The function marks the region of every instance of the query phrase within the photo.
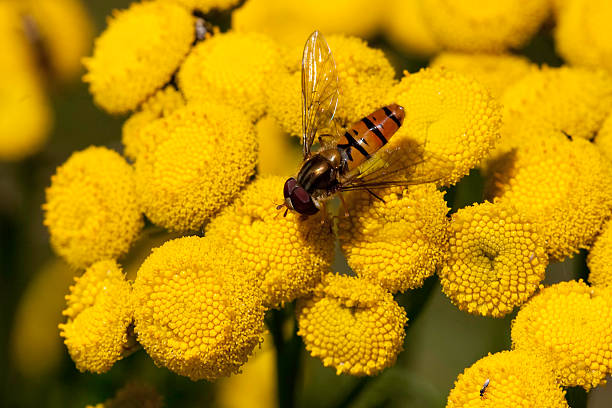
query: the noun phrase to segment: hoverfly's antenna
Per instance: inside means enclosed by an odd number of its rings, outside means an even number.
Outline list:
[[[286,217],[288,213],[289,208],[287,206],[284,202],[283,204],[277,205],[276,208],[277,210],[281,210],[284,207],[286,207],[286,209],[284,213],[283,217]]]

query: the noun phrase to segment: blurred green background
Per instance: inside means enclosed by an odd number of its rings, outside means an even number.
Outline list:
[[[144,352],[139,352],[119,362],[105,375],[78,373],[59,339],[58,331],[53,332],[56,344],[42,356],[51,360],[43,375],[25,373],[16,361],[16,350],[22,345],[20,351],[41,340],[34,335],[22,336],[15,328],[23,318],[45,311],[44,303],[62,304],[62,294],[68,291],[69,274],[54,274],[62,281],[39,278],[35,280],[39,271],[53,269],[47,231],[43,226],[41,206],[44,200],[44,191],[56,167],[67,159],[71,153],[93,144],[119,148],[123,118],[110,116],[95,107],[85,85],[77,80],[70,85],[50,90],[55,117],[55,127],[48,143],[41,152],[19,163],[0,163],[0,407],[79,407],[104,401],[129,381],[138,380],[153,385],[164,398],[167,406],[200,407],[214,406],[216,387],[208,382],[193,382],[154,365]],[[297,405],[301,407],[442,407],[457,375],[481,357],[510,347],[510,326],[513,315],[499,320],[471,316],[457,310],[443,295],[435,278],[430,278],[423,289],[399,296],[399,301],[408,307],[423,304],[422,310],[409,309],[411,316],[404,350],[395,366],[378,377],[366,380],[337,375],[301,349],[302,374],[297,379]],[[482,177],[475,171],[447,193],[449,204],[456,209],[482,199]],[[589,407],[612,407],[612,387],[599,387],[587,395],[579,390],[569,390],[572,407]],[[559,66],[560,61],[554,53],[550,34],[543,30],[524,51],[533,61]],[[584,255],[563,263],[550,266],[547,281],[551,282],[585,275]],[[104,28],[106,17],[113,8],[125,8],[130,2],[126,0],[90,1],[85,2],[95,22],[97,34]],[[400,73],[404,68],[412,72],[425,65],[427,61],[407,58],[391,48],[383,38],[374,38],[369,43],[385,50]],[[43,303],[42,307],[17,313],[20,300],[25,293]],[[59,318],[51,307],[51,313],[40,317],[46,321]],[[148,248],[142,248],[138,256],[145,256]],[[339,260],[338,269],[347,267]]]

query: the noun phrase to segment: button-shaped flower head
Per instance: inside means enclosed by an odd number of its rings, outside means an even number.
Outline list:
[[[66,296],[67,308],[62,312],[68,318],[66,323],[59,325],[60,333],[77,368],[81,371],[90,371],[96,373],[102,373],[108,371],[115,362],[130,352],[133,345],[127,329],[133,320],[133,311],[132,296],[130,284],[126,281],[123,273],[115,261],[100,261],[91,266],[81,277],[75,278],[76,284],[70,287],[70,294]]]
[[[460,73],[467,76],[471,76],[486,86],[494,97],[500,98],[507,87],[516,82],[529,73],[531,69],[535,69],[535,65],[531,64],[526,57],[509,54],[496,54],[476,53],[476,54],[456,52],[442,52],[436,56],[430,64],[430,68],[443,68]]]
[[[197,44],[182,65],[178,74],[178,80],[180,87],[188,101],[213,101],[222,102],[231,106],[243,115],[256,119],[264,113],[266,102],[264,95],[264,88],[276,86],[270,80],[271,75],[282,69],[281,58],[278,44],[263,34],[249,33],[228,32],[215,35],[211,38]]]
[[[486,202],[461,209],[453,215],[450,225],[450,247],[448,259],[439,274],[444,293],[462,310],[475,314],[498,317],[503,316],[522,304],[537,290],[539,284],[544,277],[547,264],[544,238],[538,231],[536,225],[512,207],[504,204]]]
[[[255,271],[261,281],[259,285],[265,293],[265,304],[274,307],[308,294],[320,281],[324,273],[329,269],[334,249],[334,237],[328,222],[322,222],[322,216],[312,216],[305,220],[300,220],[301,216],[290,210],[285,218],[282,211],[275,208],[282,201],[282,194],[285,178],[272,176],[258,178],[239,195],[233,204],[210,222],[206,228],[206,236],[222,239],[225,246],[232,248],[235,257],[245,259],[248,269]]]
[[[534,222],[540,224],[540,232],[545,236],[548,255],[558,260],[577,252],[581,248],[589,248],[593,241],[612,212],[612,164],[593,144],[581,138],[568,140],[562,133],[557,132],[543,137],[535,137],[527,144],[499,158],[490,168],[492,176],[490,196],[508,202]]]
[[[333,366],[338,374],[346,373],[357,376],[377,374],[384,369],[393,365],[402,347],[405,334],[404,327],[407,321],[405,310],[395,302],[391,293],[379,286],[359,278],[332,274],[327,274],[321,284],[316,288],[312,297],[299,300],[297,313],[299,333],[312,356],[320,358],[325,366]]]
[[[556,47],[560,55],[572,65],[603,68],[612,73],[612,46],[610,42],[611,30],[609,22],[612,18],[612,3],[606,0],[574,0],[570,1],[563,1],[563,5],[558,14],[558,22],[555,33]]]
[[[254,126],[240,111],[217,104],[188,103],[185,107],[176,110],[169,116],[156,120],[142,130],[141,138],[143,142],[135,165],[138,195],[145,214],[154,223],[174,231],[199,230],[208,218],[231,201],[254,173],[257,157],[257,147]]]
[[[420,0],[391,0],[385,3],[385,21],[381,28],[382,28],[389,39],[396,47],[405,53],[410,55],[431,56],[439,51],[440,45],[436,40],[423,14]]]
[[[610,288],[591,288],[581,281],[560,282],[544,289],[520,310],[512,326],[512,336],[513,348],[532,352],[551,363],[560,384],[564,386],[581,386],[587,390],[605,382],[606,376],[612,373],[612,294]]]
[[[446,408],[472,408],[485,407],[508,408],[569,408],[565,398],[565,392],[557,385],[550,366],[530,353],[514,350],[516,351],[504,351],[489,355],[479,360],[459,375],[449,395]]]
[[[96,103],[110,113],[123,113],[134,109],[168,82],[188,52],[195,37],[194,21],[189,11],[181,6],[169,2],[148,1],[132,4],[129,9],[115,12],[113,18],[109,20],[107,29],[95,40],[93,56],[83,60],[88,72],[83,79],[90,84],[90,90]]]
[[[500,0],[492,3],[486,0],[473,0],[457,2],[450,0],[423,0],[421,4],[423,14],[437,41],[445,48],[461,51],[476,52],[480,51],[499,52],[512,48],[519,48],[527,42],[549,15],[549,0],[534,0],[527,2],[523,2],[515,0]]]
[[[395,146],[405,147],[412,144],[417,146],[402,149],[408,163],[419,163],[413,171],[421,177],[427,178],[441,185],[454,184],[480,162],[490,151],[499,138],[501,116],[499,106],[482,84],[473,79],[451,71],[440,69],[426,69],[414,74],[406,74],[398,85],[391,90],[387,99],[404,107],[406,115],[402,126],[389,142],[390,147]]]
[[[143,225],[142,215],[136,197],[135,179],[133,170],[119,154],[104,147],[90,147],[82,151],[74,153],[64,164],[57,168],[56,174],[51,177],[51,186],[46,189],[46,202],[43,206],[44,212],[44,223],[49,230],[51,244],[55,251],[75,267],[85,267],[97,261],[105,259],[114,259],[126,253],[139,234]]]
[[[349,265],[361,278],[380,285],[393,293],[420,287],[426,278],[432,275],[442,262],[447,251],[448,240],[446,215],[448,208],[441,192],[431,183],[407,188],[396,187],[376,192],[385,202],[376,199],[367,192],[354,193],[348,200],[348,217],[340,216],[338,227],[338,234]]]
[[[196,10],[202,13],[207,13],[213,9],[224,10],[229,8],[239,3],[239,0],[157,0],[162,2],[175,3],[181,5],[191,10]]]
[[[609,220],[603,228],[601,234],[597,236],[594,243],[589,252],[587,260],[589,271],[588,280],[593,286],[602,287],[612,287],[612,224]]]
[[[227,247],[218,245],[210,239],[193,236],[175,239],[154,250],[141,266],[134,284],[135,320],[135,330],[139,341],[157,365],[163,365],[178,374],[186,376],[193,380],[203,379],[212,380],[237,372],[256,346],[260,343],[263,330],[263,316],[262,295],[258,281],[250,269],[246,268],[241,258],[233,256]]]
[[[128,407],[157,408],[163,408],[164,406],[163,399],[152,386],[138,383],[129,383],[115,393],[114,397],[95,405],[87,405],[86,408],[124,408]]]

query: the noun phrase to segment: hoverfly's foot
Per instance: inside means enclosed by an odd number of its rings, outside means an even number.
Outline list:
[[[344,211],[344,217],[349,217],[350,215],[348,211],[348,208],[345,201],[343,196],[342,193],[337,194],[339,195],[340,200],[341,200]]]

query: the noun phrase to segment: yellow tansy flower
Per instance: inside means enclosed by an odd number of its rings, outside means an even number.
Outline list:
[[[611,113],[607,116],[596,135],[594,141],[595,145],[599,148],[608,159],[612,160],[612,110]]]
[[[533,294],[544,277],[547,261],[543,236],[539,234],[534,224],[513,208],[503,204],[486,202],[461,209],[453,215],[450,225],[450,246],[449,257],[439,274],[444,293],[461,309],[469,313],[497,317],[503,316],[522,304]]]
[[[86,408],[161,408],[164,406],[163,399],[152,386],[138,383],[130,383],[118,390],[113,398],[108,399],[104,403],[100,403],[95,405],[87,405]]]
[[[45,263],[29,282],[19,302],[15,315],[13,328],[10,333],[11,339],[10,355],[16,368],[21,374],[30,379],[42,378],[56,370],[61,363],[64,352],[62,342],[57,333],[57,328],[61,320],[61,312],[65,304],[64,296],[67,288],[73,280],[74,272],[69,266],[58,258],[54,258]]]
[[[385,3],[385,20],[381,25],[391,42],[403,51],[408,54],[423,56],[433,55],[438,51],[440,47],[423,15],[421,0],[390,0]]]
[[[93,23],[84,6],[80,0],[26,0],[20,2],[24,14],[33,18],[37,30],[53,74],[64,81],[73,79],[82,70],[81,58],[90,51],[93,29]]]
[[[49,230],[51,244],[55,251],[75,267],[85,267],[99,260],[118,257],[127,252],[131,245],[138,236],[143,226],[142,214],[136,198],[135,180],[133,170],[120,155],[104,147],[90,147],[82,151],[74,153],[64,164],[57,168],[56,174],[51,177],[51,184],[46,191],[46,202],[43,206],[44,213],[44,224]]]
[[[282,68],[279,46],[270,38],[261,34],[228,32],[215,35],[211,38],[197,44],[183,64],[178,74],[178,79],[180,87],[188,101],[194,101],[211,100],[230,104],[233,110],[242,115],[255,119],[263,114],[266,104],[263,88],[276,85],[270,82],[270,76]]]
[[[392,295],[380,286],[355,277],[327,274],[322,283],[316,288],[312,298],[299,299],[297,313],[299,329],[298,333],[302,338],[308,351],[315,357],[319,357],[325,366],[333,366],[338,374],[347,373],[351,375],[375,375],[384,369],[393,365],[402,347],[407,319],[405,311],[394,301]]]
[[[127,157],[133,160],[136,160],[142,145],[148,143],[142,140],[142,132],[143,128],[154,120],[158,118],[167,116],[179,108],[185,105],[184,99],[181,93],[175,88],[171,86],[167,86],[157,92],[141,105],[139,111],[132,114],[128,120],[124,123],[122,131],[122,142],[125,148],[124,152]]]
[[[567,67],[555,68],[542,67],[538,70],[534,70],[514,84],[508,87],[501,100],[503,107],[502,141],[506,148],[530,143],[534,135],[546,134],[547,130],[561,131],[572,137],[590,139],[595,135],[612,109],[612,76],[602,71],[593,71],[588,69]]]
[[[83,276],[75,278],[75,285],[70,287],[70,294],[66,296],[67,307],[62,314],[68,317],[67,323],[59,325],[60,333],[77,368],[81,371],[90,371],[96,373],[102,373],[108,371],[115,362],[131,351],[131,340],[128,336],[128,327],[133,319],[133,308],[130,284],[126,281],[123,273],[115,261],[99,261],[86,270]]]
[[[256,125],[259,153],[257,172],[259,176],[274,175],[286,177],[291,174],[297,174],[299,167],[302,163],[302,148],[296,143],[296,139],[290,139],[289,135],[283,131],[275,120],[269,116],[265,116],[258,121]]]
[[[222,105],[190,103],[166,117],[155,121],[143,129],[141,139],[145,141],[140,150],[140,154],[135,165],[138,194],[145,214],[154,223],[174,231],[199,230],[207,219],[222,207],[228,204],[254,173],[257,157],[256,135],[252,123],[238,111]]]
[[[368,47],[367,43],[359,38],[342,35],[328,35],[327,39],[335,61],[338,77],[339,94],[337,111],[335,117],[341,126],[349,126],[364,116],[385,105],[385,97],[395,83],[395,71],[381,50]],[[301,71],[302,53],[303,43],[301,46],[289,48],[286,52],[285,59],[290,62],[289,72],[284,70],[277,73],[274,77],[274,85],[265,88],[268,104],[267,109],[271,116],[277,120],[282,128],[288,133],[302,137],[302,116]],[[329,131],[334,134],[336,128]]]
[[[432,183],[408,188],[395,187],[384,191],[376,192],[385,202],[376,199],[366,192],[360,192],[353,195],[348,202],[348,217],[340,216],[338,227],[338,234],[349,265],[361,277],[371,282],[376,283],[393,293],[420,287],[425,279],[434,273],[437,266],[441,265],[447,250],[448,243],[446,214],[448,210],[443,193],[438,191]]]
[[[307,2],[275,0],[250,0],[232,14],[232,27],[237,30],[248,32],[258,32],[266,34],[291,47],[298,46],[303,46],[309,34],[317,29],[325,34],[340,33],[362,37],[370,37],[375,33],[384,15],[386,8],[382,7],[373,7],[371,0],[311,0]]]
[[[44,91],[37,65],[23,27],[23,21],[19,13],[18,5],[11,2],[2,1],[0,5],[0,74],[0,140],[0,161],[15,161],[19,160],[38,151],[47,139],[52,120],[50,106]]]
[[[175,3],[183,6],[191,10],[196,10],[203,13],[207,13],[213,9],[223,10],[228,9],[237,4],[241,0],[160,0],[162,1]]]
[[[442,52],[436,56],[430,64],[430,68],[445,68],[449,70],[455,71],[467,76],[471,76],[486,86],[494,97],[500,98],[507,87],[514,83],[529,73],[531,69],[535,69],[535,65],[530,63],[528,59],[524,57],[510,54],[483,54],[485,53],[474,54],[454,52]]]
[[[414,74],[406,74],[399,84],[392,89],[387,98],[387,103],[395,102],[404,107],[406,115],[403,125],[389,142],[389,146],[400,146],[408,162],[419,163],[414,170],[415,175],[436,182],[440,185],[449,185],[455,183],[486,156],[499,138],[500,119],[500,108],[485,87],[475,80],[445,69],[426,69]]]
[[[503,0],[492,2],[485,0],[474,0],[458,2],[451,0],[422,0],[422,11],[437,41],[444,47],[452,50],[474,52],[482,51],[499,52],[512,48],[518,48],[525,44],[537,31],[543,21],[549,16],[549,0],[533,0],[526,2],[511,0]]]
[[[610,289],[591,288],[581,281],[560,282],[544,289],[520,310],[512,326],[512,336],[513,348],[532,352],[547,360],[553,365],[558,382],[564,386],[580,386],[588,390],[605,382],[606,375],[612,373],[612,305]]]
[[[449,395],[446,408],[474,408],[485,407],[508,408],[569,408],[565,398],[565,393],[555,382],[555,378],[549,365],[529,353],[517,350],[513,351],[504,351],[489,355],[479,360],[459,375]]]
[[[607,221],[600,235],[595,240],[589,252],[587,263],[589,270],[588,280],[594,287],[612,287],[612,223]]]
[[[529,219],[539,224],[540,230],[546,240],[547,252],[552,259],[560,260],[577,252],[581,248],[589,248],[605,221],[612,214],[612,164],[592,143],[580,138],[571,141],[557,131],[547,137],[536,137],[521,147],[495,161],[490,168],[492,178],[489,196],[496,197],[514,206]]]
[[[232,248],[235,257],[245,259],[249,270],[254,270],[261,281],[259,285],[265,293],[265,304],[274,307],[308,294],[319,282],[331,263],[334,249],[334,236],[327,222],[323,222],[321,216],[312,216],[305,220],[301,220],[301,215],[291,211],[283,218],[283,210],[277,210],[276,206],[283,202],[283,187],[286,177],[259,177],[237,197],[235,202],[207,225],[206,236],[222,239],[225,246]]]
[[[556,45],[559,54],[572,65],[603,68],[612,73],[612,45],[610,41],[612,33],[610,25],[612,18],[612,3],[607,0],[574,0],[565,2],[558,14],[558,22],[555,33]]]
[[[204,379],[211,380],[237,372],[260,341],[263,330],[263,318],[262,295],[258,282],[239,257],[233,257],[226,248],[218,245],[212,239],[193,236],[175,239],[154,250],[141,266],[134,284],[135,316],[135,330],[139,341],[157,365],[163,365],[178,374],[186,376],[193,380]]]
[[[194,19],[186,8],[167,2],[147,1],[140,3],[133,3],[129,9],[115,12],[108,23],[108,27],[95,41],[93,56],[83,60],[88,72],[83,79],[90,84],[90,90],[96,103],[110,113],[123,113],[134,109],[168,82],[189,50],[195,37]]]

